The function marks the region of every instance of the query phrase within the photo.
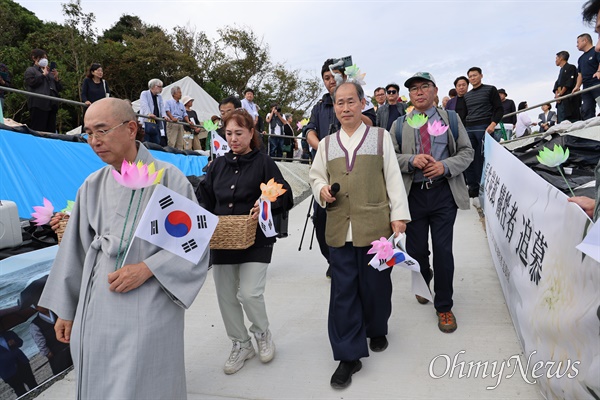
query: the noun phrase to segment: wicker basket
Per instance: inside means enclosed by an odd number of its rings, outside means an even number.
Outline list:
[[[66,216],[58,222],[58,227],[55,232],[57,236],[58,240],[58,244],[60,244],[62,240],[62,238],[66,229],[67,224],[69,220],[69,216]]]
[[[249,248],[254,243],[256,235],[257,223],[257,219],[252,219],[250,215],[235,215],[231,216],[219,216],[219,221],[210,241],[210,249],[217,249],[240,250]]]

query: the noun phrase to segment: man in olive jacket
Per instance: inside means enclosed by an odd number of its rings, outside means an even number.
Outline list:
[[[438,326],[441,331],[447,333],[453,332],[457,327],[455,316],[451,310],[452,306],[454,263],[452,250],[453,228],[458,209],[468,209],[470,205],[463,173],[473,159],[474,154],[469,138],[460,118],[456,118],[455,128],[458,132],[451,132],[452,123],[449,118],[449,112],[435,107],[434,100],[438,91],[433,76],[426,72],[419,72],[405,82],[405,87],[409,88],[410,99],[415,108],[409,115],[397,119],[393,124],[390,131],[408,197],[411,221],[407,226],[407,252],[419,262],[422,274],[428,285],[434,276],[434,304],[438,317]],[[412,128],[406,120],[418,114],[426,114],[429,122],[419,129]],[[438,121],[448,128],[445,133],[437,136],[431,135],[432,130],[428,124]],[[433,256],[433,274],[430,268],[428,242],[431,229]],[[417,296],[418,303],[427,304],[427,299]],[[397,124],[402,123],[401,128]]]

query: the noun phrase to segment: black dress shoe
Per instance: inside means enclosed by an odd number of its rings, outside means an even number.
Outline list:
[[[336,389],[342,389],[347,387],[351,384],[352,380],[352,375],[357,372],[362,368],[362,364],[360,360],[353,361],[341,361],[338,367],[332,376],[330,382],[332,387]]]
[[[372,351],[377,352],[381,352],[385,350],[388,346],[388,342],[386,338],[386,336],[379,336],[381,337],[377,337],[371,338],[369,346]]]

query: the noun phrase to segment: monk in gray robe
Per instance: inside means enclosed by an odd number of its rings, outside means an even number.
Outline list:
[[[155,163],[156,169],[165,169],[161,184],[195,201],[193,189],[185,176],[174,166],[154,159],[145,147],[135,140],[137,129],[136,117],[130,106],[122,100],[107,98],[93,103],[85,114],[85,129],[94,152],[108,165],[88,177],[79,190],[68,225],[39,304],[51,310],[58,316],[55,328],[58,340],[70,344],[77,378],[77,399],[185,399],[187,395],[184,362],[184,309],[190,306],[204,282],[208,265],[208,251],[197,265],[138,238],[134,240],[122,268],[115,270],[116,260],[132,190],[121,186],[112,175],[111,170],[119,170],[124,159],[131,162]],[[143,191],[138,222],[155,188],[151,186]],[[136,190],[126,228],[128,234],[141,190]],[[122,248],[128,248],[127,233]]]

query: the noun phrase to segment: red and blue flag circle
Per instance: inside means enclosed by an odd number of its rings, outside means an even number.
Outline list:
[[[190,232],[192,224],[191,218],[189,216],[186,212],[178,210],[174,210],[168,214],[165,220],[165,228],[168,234],[174,237],[180,238],[186,236]]]

